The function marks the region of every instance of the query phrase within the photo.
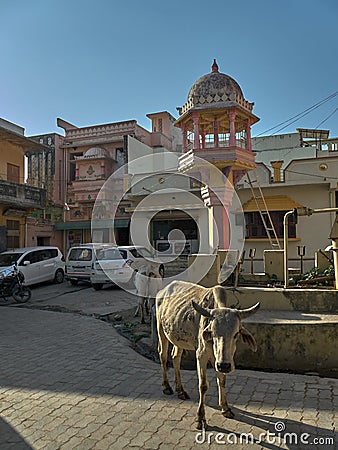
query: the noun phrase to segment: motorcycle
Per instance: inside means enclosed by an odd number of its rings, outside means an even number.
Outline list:
[[[8,303],[8,297],[12,297],[18,303],[24,303],[28,301],[31,297],[31,290],[27,287],[23,285],[24,279],[23,273],[19,271],[16,265],[13,265],[11,268],[3,270],[0,274],[0,297]]]

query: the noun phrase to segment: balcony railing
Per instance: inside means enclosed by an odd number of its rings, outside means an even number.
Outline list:
[[[8,205],[14,207],[18,207],[22,208],[27,209],[35,208],[42,209],[46,207],[46,190],[34,187],[24,184],[20,184],[8,181],[0,180],[0,203]]]

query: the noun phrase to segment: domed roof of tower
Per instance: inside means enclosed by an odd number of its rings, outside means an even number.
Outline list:
[[[220,101],[236,101],[237,96],[244,98],[242,91],[238,83],[234,79],[227,75],[219,72],[219,69],[215,59],[214,60],[211,72],[203,76],[196,81],[191,88],[188,95],[188,100],[193,100],[194,104],[199,103],[212,103]]]
[[[211,73],[204,75],[196,81],[190,89],[186,103],[181,107],[177,107],[181,119],[185,114],[194,110],[220,109],[238,107],[243,109],[252,114],[254,103],[246,100],[238,83],[228,75],[219,72],[219,69],[215,59],[214,60]]]

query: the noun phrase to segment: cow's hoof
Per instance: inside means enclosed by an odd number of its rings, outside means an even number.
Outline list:
[[[232,419],[235,417],[235,416],[231,409],[229,407],[226,411],[222,411],[222,415],[227,418]]]
[[[197,419],[196,426],[197,429],[200,430],[206,430],[207,428],[207,423],[205,419]]]
[[[173,391],[171,387],[170,386],[163,389],[163,393],[166,395],[173,395]]]
[[[190,396],[184,391],[182,391],[178,393],[178,398],[182,400],[186,400],[190,399]]]

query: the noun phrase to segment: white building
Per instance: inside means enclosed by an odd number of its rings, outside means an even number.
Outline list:
[[[256,174],[250,173],[251,180],[257,178],[277,233],[283,249],[283,218],[285,213],[297,207],[303,206],[314,209],[338,207],[338,138],[329,138],[329,132],[324,130],[315,130],[297,129],[296,133],[278,135],[253,138],[253,149],[256,153]],[[304,270],[310,270],[314,264],[314,253],[319,249],[323,249],[331,243],[328,238],[334,219],[334,213],[323,213],[299,217],[297,224],[291,219],[289,225],[289,251],[291,262],[290,267],[299,267],[298,247],[305,247],[305,255]],[[254,272],[263,272],[263,249],[272,249],[254,197],[259,195],[258,189],[254,189],[254,196],[246,177],[237,186],[237,193],[242,203],[245,219],[245,240],[246,260],[249,255],[250,249],[256,248],[255,259],[260,260],[254,263]],[[250,271],[250,264],[247,260],[243,271]],[[261,199],[257,199],[261,209],[265,209]],[[253,183],[253,187],[257,187],[257,183]]]

